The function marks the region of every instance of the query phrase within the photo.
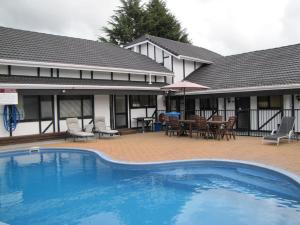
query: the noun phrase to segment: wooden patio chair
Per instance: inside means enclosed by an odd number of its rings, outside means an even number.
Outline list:
[[[203,136],[204,138],[208,138],[209,134],[210,134],[209,127],[209,126],[205,117],[199,116],[197,116],[195,120],[196,120],[195,125],[194,123],[194,128],[193,130],[197,133],[197,137],[199,137]]]
[[[233,137],[234,140],[236,135],[234,129],[234,127],[237,121],[237,117],[236,116],[232,116],[230,117],[229,117],[227,122],[225,126],[222,130],[222,137],[223,139],[226,134],[226,139],[229,140],[229,138]]]
[[[175,134],[176,131],[176,135],[179,136],[181,127],[180,124],[179,119],[176,117],[169,117],[168,120],[166,134],[170,136]]]

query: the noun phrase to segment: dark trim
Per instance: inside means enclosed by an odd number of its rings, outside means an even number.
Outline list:
[[[164,83],[167,83],[167,79],[164,75]]]
[[[282,113],[282,110],[280,110],[276,113],[263,124],[257,129],[260,130],[265,126],[276,117],[279,116],[277,115]]]
[[[162,65],[164,66],[165,61],[164,52],[162,49]]]
[[[139,50],[139,54],[141,54],[141,45],[138,45],[139,49],[138,52]]]
[[[291,100],[292,105],[291,109],[292,107],[292,115],[294,118],[295,114],[295,110],[294,99],[294,95],[291,95],[292,101]]]
[[[12,75],[11,72],[11,65],[8,65],[8,69],[7,67],[8,71],[8,74],[9,76]]]
[[[40,77],[40,67],[37,67],[37,77]]]
[[[147,82],[147,75],[144,75],[144,82]]]
[[[224,106],[224,113],[225,111],[224,116],[225,121],[227,120],[226,116],[227,118],[226,114],[226,110],[227,106],[226,102],[226,98],[224,96],[223,100],[224,104],[223,102]]]
[[[52,124],[53,126],[53,121],[51,121],[47,127],[42,131],[42,133],[43,135],[46,131],[47,133],[47,131],[51,126]]]
[[[154,75],[154,80],[156,84],[157,81],[157,76]]]
[[[174,60],[172,55],[171,58],[171,71],[174,72],[174,61],[173,63]]]
[[[58,79],[60,75],[60,70],[58,69],[56,69],[57,77]]]
[[[132,80],[131,79],[131,75],[132,74],[128,73],[128,81]]]
[[[149,43],[148,42],[146,43],[147,47],[147,57],[149,57]]]
[[[42,133],[42,129],[41,118],[41,96],[38,96],[38,111],[39,109],[38,116],[39,130],[40,135]]]
[[[82,70],[79,70],[80,79],[82,79]]]
[[[92,79],[94,79],[94,71],[90,71],[91,80]]]
[[[60,132],[60,95],[57,95],[57,122],[58,132]]]
[[[51,68],[50,71],[50,77],[53,77],[53,68]]]
[[[156,62],[156,46],[154,46],[154,59]]]
[[[131,97],[132,99],[131,95],[128,95],[129,101],[128,99],[129,103],[128,109],[129,113],[129,128],[132,128],[131,113],[131,108],[132,110],[131,104],[132,106],[131,101]]]
[[[185,60],[183,58],[183,78],[185,78]]]
[[[174,82],[174,75],[172,78],[172,85]]]
[[[94,124],[95,114],[95,102],[94,95],[92,95],[92,120]]]
[[[52,118],[53,128],[53,132],[57,131],[55,129],[55,117],[54,102],[54,98],[53,94],[51,98],[52,104]]]
[[[111,72],[111,80],[113,80],[113,72]]]
[[[114,103],[114,97],[113,95],[109,95],[109,100],[110,116],[110,126],[113,130],[115,128],[114,123],[114,107],[113,109]]]
[[[83,106],[83,98],[80,98],[81,110],[81,127],[83,131],[84,127],[84,118],[83,109],[84,111]]]
[[[196,70],[196,61],[194,61],[194,70]]]

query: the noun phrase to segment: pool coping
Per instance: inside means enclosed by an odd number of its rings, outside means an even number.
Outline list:
[[[38,148],[41,150],[49,150],[53,149],[58,150],[77,150],[86,151],[94,153],[98,156],[103,160],[109,163],[122,166],[140,166],[163,165],[170,165],[179,163],[204,162],[220,162],[237,163],[248,166],[246,165],[254,166],[273,171],[283,175],[289,178],[295,182],[300,186],[300,176],[294,173],[284,169],[262,163],[253,162],[253,161],[240,160],[236,160],[217,158],[197,158],[193,159],[173,160],[154,161],[148,162],[138,162],[130,161],[116,160],[99,150],[92,149],[86,148],[64,147],[31,147],[34,148]],[[3,154],[13,152],[23,152],[30,151],[31,148],[24,148],[20,149],[12,149],[5,151],[0,151],[0,155]]]

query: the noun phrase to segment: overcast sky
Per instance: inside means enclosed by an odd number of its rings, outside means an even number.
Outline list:
[[[204,47],[222,54],[227,55],[256,50],[282,46],[291,44],[300,43],[300,0],[184,0],[166,0],[168,8],[175,14],[189,34],[194,45]],[[0,25],[9,27],[77,37],[96,40],[98,35],[102,34],[101,27],[106,25],[114,10],[119,4],[119,0],[0,0]]]

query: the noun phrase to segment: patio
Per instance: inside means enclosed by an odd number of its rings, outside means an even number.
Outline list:
[[[262,144],[262,138],[252,137],[244,137],[238,136],[236,140],[229,140],[231,141],[221,140],[222,141],[182,137],[168,137],[162,133],[146,133],[144,134],[134,134],[122,136],[118,138],[114,138],[95,140],[91,140],[87,142],[74,142],[68,141],[41,145],[47,147],[73,147],[93,149],[98,150],[117,160],[136,162],[147,162],[169,160],[198,159],[205,158],[212,158],[250,161],[269,165],[284,169],[300,175],[300,142],[296,141],[289,143],[283,142],[279,146],[267,144]]]

